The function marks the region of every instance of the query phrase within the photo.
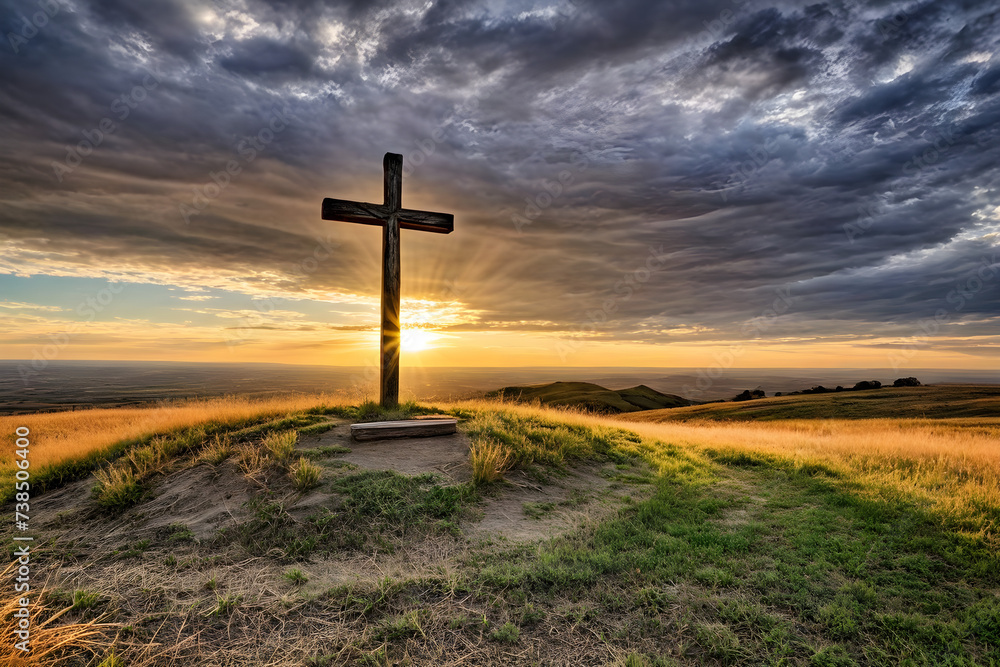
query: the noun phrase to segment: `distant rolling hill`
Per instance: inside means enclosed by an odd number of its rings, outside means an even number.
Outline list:
[[[760,399],[738,402],[725,402],[696,405],[669,410],[655,410],[627,416],[629,420],[656,422],[701,420],[736,421],[798,419],[825,419],[918,418],[942,419],[965,418],[990,418],[1000,420],[1000,385],[930,385],[917,387],[889,388],[820,394],[796,395]]]
[[[656,410],[692,405],[692,401],[675,395],[661,393],[644,385],[620,390],[611,390],[596,384],[581,382],[555,382],[550,384],[535,386],[515,386],[507,387],[488,393],[488,397],[502,396],[507,399],[522,402],[532,402],[537,401],[544,405],[570,407],[596,412],[615,414],[649,410]]]

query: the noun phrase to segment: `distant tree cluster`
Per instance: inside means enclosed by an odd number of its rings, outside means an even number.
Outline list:
[[[775,393],[775,397],[805,394],[818,394],[847,391],[859,391],[863,390],[880,389],[883,385],[879,380],[858,381],[854,386],[848,389],[838,385],[836,388],[832,389],[820,385],[807,389],[785,393],[779,392]],[[921,382],[915,377],[897,378],[893,383],[893,387],[901,387],[922,386]],[[759,396],[755,395],[745,390],[744,392],[732,400],[739,401],[752,399],[765,397],[761,391]]]
[[[853,390],[859,390],[880,389],[882,386],[882,382],[875,380],[869,381],[860,381],[854,385]]]
[[[765,397],[765,392],[759,388],[752,390],[744,390],[743,392],[732,399],[734,401],[745,401]]]

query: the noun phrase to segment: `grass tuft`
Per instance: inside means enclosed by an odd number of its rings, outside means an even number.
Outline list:
[[[293,454],[298,438],[298,432],[294,430],[268,434],[263,441],[263,445],[273,458],[274,460],[283,465],[287,464]]]
[[[520,628],[511,622],[507,622],[490,633],[490,639],[497,642],[513,644],[519,640]]]
[[[246,477],[253,478],[260,473],[266,468],[270,461],[268,454],[260,447],[253,444],[244,444],[237,451],[238,462],[240,469]]]
[[[290,472],[292,479],[294,488],[300,492],[305,492],[319,485],[322,472],[322,468],[305,457],[300,457],[298,463],[294,465]]]
[[[308,582],[308,578],[299,568],[294,568],[282,574],[284,578],[293,584],[299,586],[303,585]]]
[[[101,508],[107,510],[125,510],[137,504],[142,498],[145,492],[144,487],[136,477],[135,473],[130,467],[120,466],[112,466],[106,469],[96,470],[95,475],[97,482],[93,490],[95,499]]]
[[[479,485],[493,483],[501,479],[503,474],[510,466],[512,459],[511,455],[497,442],[486,439],[471,444],[469,456],[473,475],[473,483]]]
[[[113,648],[112,651],[97,664],[97,667],[127,667],[124,660],[116,655],[116,654]]]
[[[199,460],[213,466],[218,466],[235,453],[231,438],[228,434],[216,434],[211,441],[202,451]]]
[[[87,610],[97,606],[101,598],[100,594],[83,590],[76,590],[73,594],[72,610]]]

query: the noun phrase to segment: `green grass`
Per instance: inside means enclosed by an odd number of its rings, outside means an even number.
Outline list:
[[[272,458],[280,464],[287,464],[293,453],[298,439],[298,433],[295,429],[286,431],[272,432],[265,436],[262,443],[264,448],[269,452]]]
[[[517,643],[520,633],[520,628],[511,622],[507,622],[490,633],[490,639],[497,642],[512,644]]]
[[[419,610],[413,610],[397,617],[387,619],[382,625],[378,634],[387,641],[391,641],[409,637],[418,637],[426,638],[426,634],[422,626],[423,617],[427,614]]]
[[[655,496],[622,511],[615,519],[554,540],[540,548],[481,551],[467,563],[477,574],[476,582],[504,596],[546,600],[564,596],[595,607],[597,617],[619,618],[629,633],[676,633],[688,644],[687,657],[698,655],[726,664],[992,665],[1000,659],[1000,598],[1000,558],[985,538],[968,535],[904,497],[879,497],[848,481],[812,470],[804,471],[782,461],[763,459],[748,467],[744,461],[700,464],[711,479],[665,474],[657,478]],[[648,624],[669,608],[686,609],[687,621],[672,620],[666,628]]]
[[[294,568],[282,574],[284,578],[291,583],[298,586],[302,585],[308,582],[308,578],[299,568]]]
[[[329,409],[328,414],[333,415],[356,422],[368,422],[409,419],[415,416],[426,414],[440,414],[444,411],[432,406],[422,405],[412,400],[400,403],[396,408],[384,408],[379,403],[370,400],[364,402],[357,406],[342,406]]]
[[[140,558],[151,546],[151,539],[141,539],[133,543],[132,543],[121,549],[113,551],[112,555],[122,559],[135,558]]]
[[[168,542],[180,542],[195,541],[195,534],[189,527],[181,523],[173,523],[168,527],[169,533]]]
[[[304,436],[320,434],[330,430],[337,425],[333,422],[326,421],[308,426],[298,428],[299,434]]]
[[[330,446],[324,446],[316,448],[303,449],[299,452],[311,460],[317,460],[351,452],[351,449],[340,445],[334,445]]]
[[[73,594],[71,610],[86,610],[91,609],[97,606],[101,599],[101,595],[95,592],[91,592],[84,590],[76,590]]]
[[[401,536],[413,529],[437,522],[446,522],[454,517],[461,511],[463,504],[476,498],[474,491],[465,485],[442,486],[432,474],[411,477],[388,471],[365,471],[344,476],[333,483],[332,488],[345,496],[341,512],[353,524],[359,526],[368,525],[379,530],[393,533]]]
[[[222,532],[215,542],[221,546],[234,540],[253,555],[277,554],[287,560],[302,559],[314,553],[361,549],[370,544],[388,548],[414,533],[442,531],[447,533],[456,530],[455,520],[478,496],[469,485],[443,485],[431,474],[412,477],[388,471],[365,471],[341,476],[330,482],[330,489],[341,497],[342,502],[336,510],[324,509],[307,517],[304,522],[295,520],[287,513],[283,504],[266,496],[257,497],[248,503],[252,514],[251,518]]]
[[[243,596],[239,595],[228,595],[224,596],[217,596],[216,605],[207,615],[211,617],[226,617],[231,615],[243,602]]]
[[[117,656],[113,649],[109,654],[102,659],[97,665],[97,667],[126,667],[126,662],[121,658]]]
[[[521,506],[525,515],[533,519],[540,519],[554,511],[556,507],[556,503],[552,502],[526,502]]]
[[[637,444],[642,441],[640,437],[624,429],[591,427],[564,424],[552,419],[530,416],[500,408],[496,410],[463,411],[457,409],[456,414],[465,420],[462,427],[475,443],[482,442],[499,443],[510,455],[512,465],[528,466],[535,464],[562,466],[569,462],[590,459],[623,461],[627,459],[619,446],[625,443]]]

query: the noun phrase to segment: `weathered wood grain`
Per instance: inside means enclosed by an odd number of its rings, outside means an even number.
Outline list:
[[[398,212],[401,207],[402,174],[403,156],[398,154],[386,153],[384,157],[384,206],[390,213],[383,226],[383,270],[381,292],[381,367],[380,402],[382,406],[393,406],[398,405],[399,385],[400,319],[400,231]]]
[[[322,220],[346,222],[382,226],[389,215],[389,210],[383,205],[328,198],[324,198],[322,205]],[[400,209],[399,214],[400,228],[447,234],[454,230],[454,216],[449,214],[408,209]]]
[[[351,434],[352,438],[359,441],[397,438],[439,436],[457,433],[457,418],[440,418],[438,419],[425,419],[351,424]]]

